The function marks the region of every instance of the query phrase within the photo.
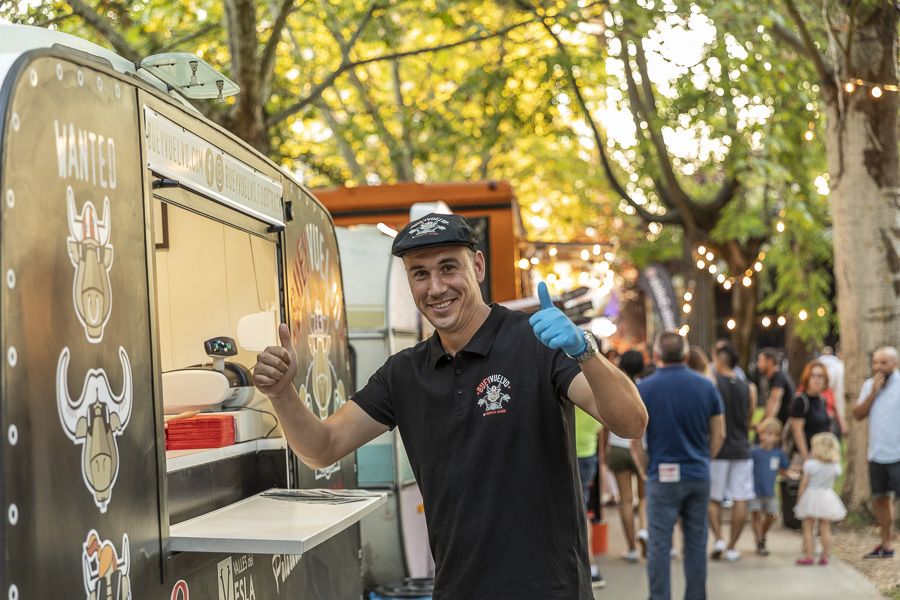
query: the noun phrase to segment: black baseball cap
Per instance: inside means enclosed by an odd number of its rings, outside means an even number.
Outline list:
[[[409,251],[429,247],[451,245],[464,245],[474,250],[477,243],[474,232],[466,219],[460,215],[431,213],[407,224],[398,234],[393,241],[391,252],[395,256],[401,256]]]

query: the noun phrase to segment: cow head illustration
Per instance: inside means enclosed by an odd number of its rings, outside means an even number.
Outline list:
[[[67,384],[67,374],[69,359],[69,348],[65,347],[59,357],[57,369],[56,388],[57,404],[60,421],[66,434],[74,443],[82,446],[82,471],[83,479],[101,512],[106,512],[119,467],[119,455],[116,438],[124,432],[132,412],[132,376],[128,356],[124,348],[119,347],[119,356],[123,370],[123,388],[118,396],[112,393],[104,369],[90,369],[86,375],[80,397],[74,402],[69,395]]]
[[[79,320],[83,326],[89,342],[97,343],[102,340],[104,328],[110,316],[112,304],[111,284],[109,274],[113,260],[113,248],[110,242],[110,200],[105,196],[102,216],[98,214],[92,201],[85,202],[80,213],[77,212],[73,190],[70,185],[67,189],[67,207],[69,230],[70,235],[67,239],[69,257],[75,269],[75,275],[73,283],[73,298],[75,310]]]
[[[127,532],[122,538],[122,554],[120,558],[113,543],[107,540],[102,540],[96,530],[92,529],[88,534],[86,539],[82,546],[83,579],[88,600],[131,600],[131,594],[129,573],[130,551]]]

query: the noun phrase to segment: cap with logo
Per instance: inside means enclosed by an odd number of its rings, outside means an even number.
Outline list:
[[[391,250],[392,254],[399,257],[409,251],[429,247],[451,245],[463,245],[475,249],[477,243],[474,232],[465,218],[459,215],[431,213],[407,224],[395,237]]]

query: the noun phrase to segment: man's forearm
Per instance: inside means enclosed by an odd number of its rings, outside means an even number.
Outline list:
[[[602,356],[596,355],[583,363],[581,367],[591,391],[598,414],[611,431],[628,440],[642,437],[648,421],[646,409],[634,384],[627,375]]]
[[[868,415],[879,393],[873,390],[864,401],[864,402],[853,407],[853,415],[855,419],[860,420],[865,419]]]
[[[312,468],[322,468],[334,463],[336,459],[330,458],[330,434],[327,426],[309,410],[305,403],[300,398],[294,386],[290,385],[283,395],[269,397],[281,423],[284,434],[289,446],[306,465]]]

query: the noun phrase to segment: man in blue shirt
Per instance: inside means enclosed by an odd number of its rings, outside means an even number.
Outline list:
[[[646,469],[649,531],[648,574],[651,600],[668,600],[670,596],[670,556],[673,530],[676,520],[681,516],[684,535],[684,570],[686,579],[685,600],[704,600],[706,596],[706,572],[707,508],[710,490],[710,461],[718,452],[724,440],[724,423],[722,401],[714,385],[710,380],[687,368],[688,342],[674,331],[660,334],[654,346],[654,357],[660,368],[639,383],[638,390],[650,416],[646,436],[649,464]],[[632,441],[633,450],[647,463],[640,441]]]

